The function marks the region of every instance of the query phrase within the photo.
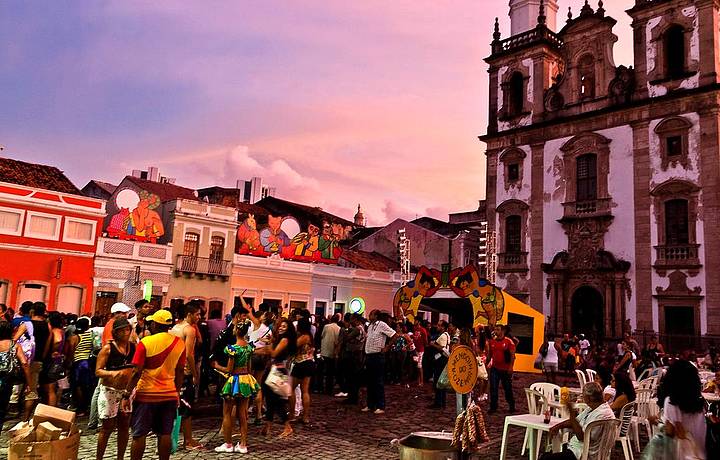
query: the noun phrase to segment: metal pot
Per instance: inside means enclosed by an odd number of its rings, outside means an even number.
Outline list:
[[[399,460],[459,460],[460,456],[458,450],[451,446],[452,438],[452,434],[444,432],[414,432],[400,440],[396,439],[390,442],[399,449]]]

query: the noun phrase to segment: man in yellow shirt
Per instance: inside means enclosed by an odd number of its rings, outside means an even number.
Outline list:
[[[150,323],[151,335],[142,339],[137,347],[132,363],[135,367],[133,376],[124,395],[124,404],[130,404],[127,400],[135,387],[136,393],[131,423],[132,431],[131,460],[141,460],[145,451],[146,437],[152,430],[158,438],[158,451],[160,460],[167,460],[170,456],[171,435],[179,401],[179,394],[183,380],[183,371],[186,360],[185,344],[181,339],[168,333],[173,324],[172,314],[166,310],[160,310],[145,319]]]

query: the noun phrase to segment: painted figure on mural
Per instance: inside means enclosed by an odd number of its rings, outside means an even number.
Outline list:
[[[399,289],[396,293],[393,302],[395,315],[399,317],[404,316],[413,323],[416,317],[422,298],[431,296],[436,292],[440,285],[440,281],[439,277],[435,275],[427,267],[421,267],[414,280],[410,281]]]
[[[336,259],[335,252],[339,245],[339,241],[337,236],[333,234],[331,225],[327,221],[323,221],[323,229],[318,244],[318,249],[320,252],[320,258],[325,259]]]
[[[283,247],[289,245],[290,241],[285,232],[281,228],[283,218],[270,215],[268,217],[268,226],[260,232],[260,242],[266,252],[273,254],[279,253]]]
[[[143,241],[149,241],[155,243],[158,238],[164,235],[164,227],[160,215],[155,211],[161,204],[159,197],[144,190],[139,192],[129,189],[124,189],[119,192],[115,198],[116,204],[119,209],[118,213],[113,216],[107,229],[109,236],[124,239],[133,239]]]
[[[294,256],[312,257],[319,247],[319,227],[312,224],[309,224],[307,232],[302,232],[295,236],[291,243],[295,245]]]
[[[252,252],[261,249],[260,233],[258,231],[254,214],[249,214],[240,226],[237,233],[238,247],[238,252],[242,254]]]

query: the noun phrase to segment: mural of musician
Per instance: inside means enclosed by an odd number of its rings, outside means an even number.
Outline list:
[[[414,323],[421,302],[424,297],[432,297],[441,286],[441,276],[439,271],[430,269],[424,266],[419,269],[415,279],[410,281],[399,289],[396,293],[393,300],[394,312],[396,317],[404,317]]]
[[[308,224],[307,230],[302,233],[296,220],[290,216],[281,217],[269,215],[267,225],[262,227],[258,225],[255,215],[249,213],[237,230],[237,254],[265,257],[276,255],[285,259],[306,262],[317,262],[329,264],[337,264],[342,251],[339,243],[347,237],[347,231],[342,225],[323,221],[321,227],[312,223]]]
[[[113,216],[107,229],[108,236],[121,239],[132,240],[156,243],[158,238],[164,235],[165,231],[160,215],[155,211],[161,204],[159,197],[144,190],[139,192],[129,189],[124,189],[117,194],[115,199],[119,212]]]

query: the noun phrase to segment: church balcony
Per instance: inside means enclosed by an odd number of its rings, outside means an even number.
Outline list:
[[[202,257],[183,255],[178,255],[175,270],[179,273],[183,273],[191,275],[229,277],[231,273],[231,269],[232,265],[230,261]]]
[[[655,246],[656,252],[656,260],[654,266],[662,275],[666,270],[677,269],[687,269],[693,272],[697,271],[701,266],[699,259],[699,244],[682,244],[680,245],[665,245]]]
[[[553,32],[544,26],[539,25],[533,29],[527,31],[510,37],[503,40],[497,40],[492,43],[492,53],[495,55],[511,52],[540,42],[544,42],[558,48],[563,45],[563,41],[558,34]]]
[[[601,199],[587,200],[563,203],[564,211],[564,219],[611,216],[611,198],[603,198]]]
[[[518,272],[528,272],[527,258],[528,254],[527,252],[516,252],[514,253],[501,253],[497,254],[498,258],[498,265],[496,270],[503,273]]]

